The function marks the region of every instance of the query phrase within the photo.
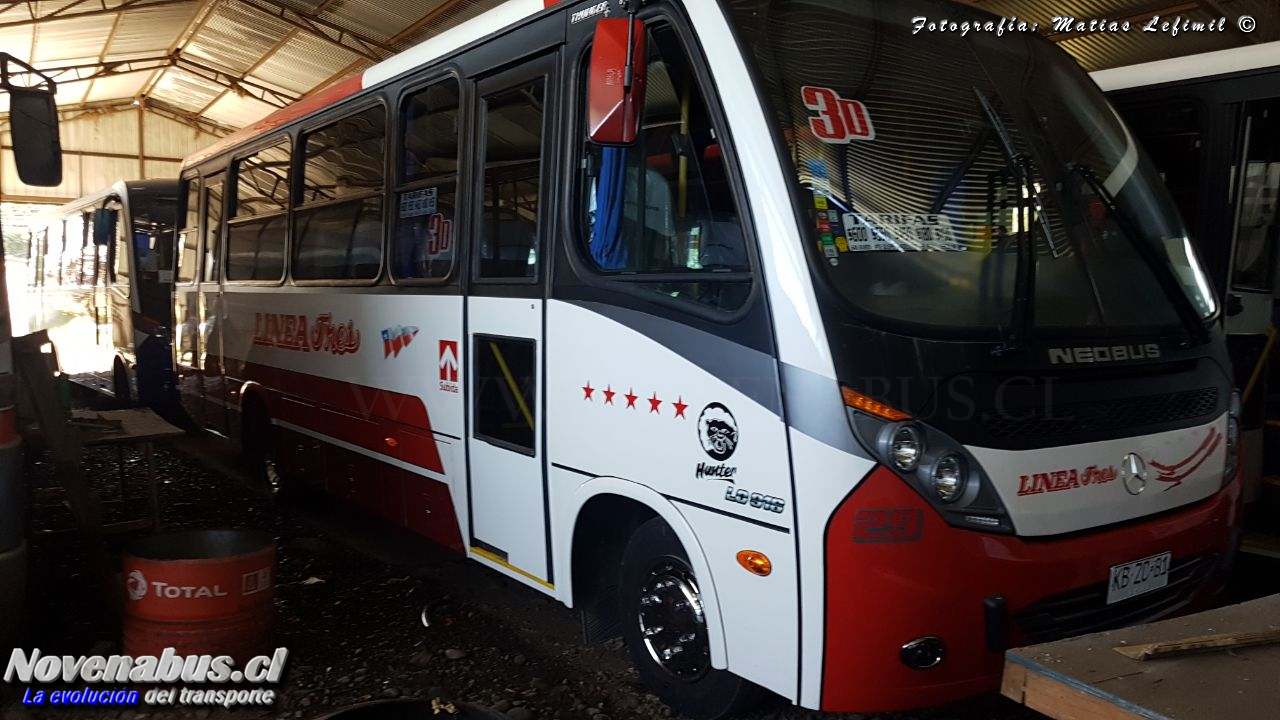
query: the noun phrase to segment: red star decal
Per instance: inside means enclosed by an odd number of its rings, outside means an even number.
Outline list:
[[[682,403],[682,395],[673,405],[675,409],[675,417],[680,418],[685,418],[685,411],[689,405]]]
[[[652,397],[648,401],[650,404],[650,413],[656,413],[660,414],[659,407],[663,402],[659,399],[658,399],[655,392]]]
[[[605,404],[613,404],[613,399],[617,392],[611,390],[611,385],[603,391],[605,398]]]
[[[635,404],[638,397],[634,393],[633,388],[624,396],[627,400],[627,409],[635,409]]]
[[[582,389],[584,392],[584,400],[592,400],[593,394],[595,390],[588,381],[587,385],[583,386]]]

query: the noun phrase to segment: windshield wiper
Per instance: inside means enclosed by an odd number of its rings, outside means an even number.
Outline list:
[[[1016,179],[1015,197],[1018,229],[1016,233],[1017,257],[1011,327],[1005,343],[995,351],[1000,355],[1015,352],[1025,347],[1034,322],[1034,307],[1036,258],[1032,228],[1039,214],[1039,200],[1031,175],[1031,161],[1027,155],[1017,152],[1006,127],[987,98],[977,87],[973,91],[989,122],[998,135],[1006,155],[1011,173]]]
[[[1081,176],[1114,219],[1121,233],[1134,248],[1142,259],[1154,273],[1161,288],[1174,305],[1175,310],[1189,335],[1192,345],[1207,343],[1209,339],[1209,332],[1200,314],[1196,310],[1170,264],[1159,257],[1154,247],[1144,239],[1129,219],[1119,210],[1115,198],[1089,166],[1078,163],[1069,163],[1068,168],[1071,173]]]

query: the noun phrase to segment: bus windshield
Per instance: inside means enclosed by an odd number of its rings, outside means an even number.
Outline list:
[[[958,4],[917,0],[725,0],[750,62],[755,63],[762,96],[790,155],[807,225],[831,287],[871,323],[895,331],[933,337],[1009,339],[1023,322],[1025,334],[1037,337],[1155,333],[1204,322],[1216,313],[1215,296],[1162,181],[1097,88],[1066,54],[1032,32],[1000,27],[1000,21]],[[929,31],[927,22],[957,22],[957,31]]]

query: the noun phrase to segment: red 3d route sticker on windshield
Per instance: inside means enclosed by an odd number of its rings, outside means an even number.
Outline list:
[[[824,142],[832,144],[847,144],[855,140],[875,140],[875,129],[866,106],[860,101],[840,97],[837,92],[829,88],[813,86],[805,86],[801,88],[802,98],[806,108],[816,111],[817,115],[809,118],[809,126],[815,137]]]

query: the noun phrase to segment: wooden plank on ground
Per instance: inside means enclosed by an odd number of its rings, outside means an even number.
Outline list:
[[[1139,661],[1117,652],[1113,648],[1185,642],[1211,636],[1255,637],[1280,631],[1280,594],[1250,602],[1155,623],[1008,651],[1001,693],[1052,718],[1073,720],[1077,718],[1176,720],[1227,718],[1234,720],[1275,720],[1280,714],[1280,644],[1220,648],[1192,654],[1176,654]]]

